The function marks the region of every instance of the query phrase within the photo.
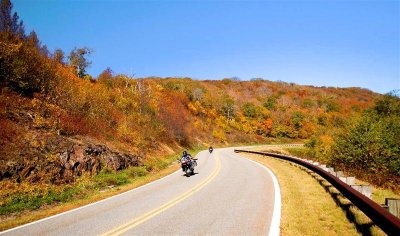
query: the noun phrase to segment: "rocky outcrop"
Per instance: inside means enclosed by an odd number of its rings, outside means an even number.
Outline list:
[[[36,98],[29,98],[20,96],[0,89],[0,181],[6,179],[18,182],[41,182],[57,184],[69,183],[74,181],[79,176],[85,174],[96,175],[103,167],[108,167],[117,171],[124,169],[130,166],[140,166],[142,158],[137,154],[122,152],[104,144],[88,136],[72,135],[63,131],[60,125],[60,116],[66,112],[57,106],[42,101]],[[84,128],[91,129],[85,126]]]
[[[75,175],[81,175],[82,172],[89,172],[95,174],[99,172],[103,165],[111,168],[116,171],[124,169],[130,166],[140,166],[140,157],[136,155],[121,153],[110,150],[107,146],[103,145],[95,145],[91,144],[87,145],[77,144],[73,144],[66,150],[60,154],[60,162],[62,166],[67,172],[72,172],[77,174]]]
[[[4,179],[15,179],[17,182],[26,181],[32,182],[45,181],[56,184],[67,183],[73,182],[78,177],[85,173],[92,175],[97,174],[103,167],[108,167],[116,171],[122,170],[128,167],[141,165],[141,156],[128,153],[122,153],[111,149],[105,145],[79,140],[75,140],[60,138],[63,139],[47,143],[48,148],[56,158],[52,160],[48,160],[45,158],[20,158],[19,162],[11,163],[0,167],[0,181]]]

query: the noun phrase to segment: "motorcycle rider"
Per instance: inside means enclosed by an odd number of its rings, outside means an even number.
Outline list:
[[[183,163],[187,161],[189,161],[189,166],[190,164],[189,168],[192,167],[192,163],[193,165],[191,158],[192,160],[192,156],[188,153],[186,152],[188,151],[183,151],[182,158],[181,156],[180,162]],[[182,168],[183,170],[183,165]]]
[[[213,147],[211,145],[209,148],[209,152],[212,153],[213,151]]]
[[[183,151],[182,157],[181,160],[188,159],[188,158],[191,159],[192,158],[191,153],[190,155],[187,151]]]

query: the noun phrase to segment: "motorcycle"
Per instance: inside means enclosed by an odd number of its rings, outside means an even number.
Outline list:
[[[186,160],[181,163],[181,166],[184,173],[185,171],[185,175],[189,177],[189,176],[194,174],[194,167],[197,166],[197,162],[196,160],[198,159],[189,159],[191,160]]]
[[[213,148],[211,146],[209,149],[210,155],[213,151]]]

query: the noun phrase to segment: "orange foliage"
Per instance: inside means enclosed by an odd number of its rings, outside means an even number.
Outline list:
[[[32,104],[47,121],[38,120],[66,135],[85,135],[104,140],[112,140],[133,146],[152,147],[155,142],[177,143],[191,145],[201,139],[205,142],[216,140],[223,142],[243,141],[243,133],[254,140],[265,137],[308,138],[315,134],[324,134],[326,130],[339,129],[349,116],[355,116],[372,105],[374,98],[378,95],[364,89],[356,88],[343,89],[339,88],[321,88],[310,86],[301,86],[293,83],[275,82],[260,79],[252,81],[240,81],[236,78],[224,79],[220,81],[203,81],[186,78],[149,78],[135,79],[125,75],[115,75],[109,67],[95,80],[88,76],[80,79],[76,74],[76,67],[63,63],[63,52],[58,50],[51,58],[49,52],[45,52],[35,34],[24,37],[1,32],[0,36],[4,41],[4,47],[0,48],[0,52],[5,56],[4,65],[7,76],[7,83],[0,83],[1,88],[7,88],[35,98],[38,105]],[[15,132],[15,127],[3,117],[1,121],[2,131],[0,138],[10,140]],[[20,60],[25,63],[14,63]]]

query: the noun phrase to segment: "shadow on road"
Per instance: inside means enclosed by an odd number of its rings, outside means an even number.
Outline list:
[[[200,174],[198,173],[194,173],[189,175],[183,174],[182,176],[188,177],[188,178],[195,175]]]

